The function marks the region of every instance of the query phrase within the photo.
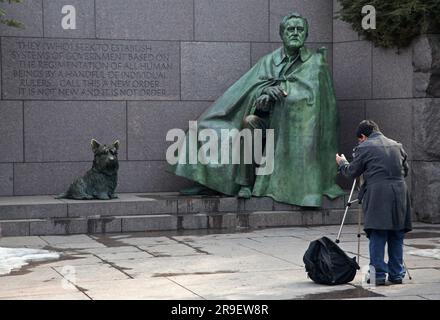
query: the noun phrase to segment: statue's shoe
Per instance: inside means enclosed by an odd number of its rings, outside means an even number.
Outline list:
[[[219,193],[202,185],[200,185],[192,187],[186,188],[185,188],[179,191],[180,194],[183,195],[214,195]]]
[[[239,198],[243,198],[247,199],[251,198],[252,194],[252,192],[250,188],[248,187],[242,186],[237,196]]]

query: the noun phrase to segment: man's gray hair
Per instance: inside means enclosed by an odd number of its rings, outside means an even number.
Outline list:
[[[305,24],[306,28],[306,36],[308,36],[309,27],[307,19],[305,18],[300,14],[296,12],[291,12],[283,18],[280,24],[279,29],[279,33],[281,37],[283,33],[284,32],[287,21],[293,18],[298,18],[303,20]]]

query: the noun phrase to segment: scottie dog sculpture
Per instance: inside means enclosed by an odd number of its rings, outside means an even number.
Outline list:
[[[93,167],[82,177],[78,178],[72,183],[67,191],[57,196],[56,198],[64,198],[82,200],[87,200],[96,199],[105,200],[117,198],[116,194],[114,192],[117,185],[117,173],[119,166],[117,155],[119,146],[119,141],[115,141],[111,146],[102,145],[92,138],[91,144],[94,155]]]

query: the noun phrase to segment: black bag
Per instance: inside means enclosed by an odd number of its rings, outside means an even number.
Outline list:
[[[323,237],[311,242],[303,257],[304,264],[309,277],[315,282],[321,284],[334,285],[347,283],[353,280],[356,274],[356,270],[360,269],[355,257],[351,258],[335,243],[327,237]]]

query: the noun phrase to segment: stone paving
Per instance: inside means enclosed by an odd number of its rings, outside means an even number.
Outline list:
[[[402,285],[389,285],[381,287],[372,287],[364,283],[364,275],[361,270],[350,284],[330,287],[316,284],[307,278],[302,260],[303,255],[311,241],[325,235],[334,240],[340,226],[293,227],[261,229],[234,233],[217,233],[213,231],[169,232],[90,235],[8,237],[0,238],[0,247],[40,248],[61,252],[60,260],[33,263],[0,278],[0,299],[197,299],[249,299],[253,300],[300,299],[440,299],[440,257],[422,257],[419,250],[440,249],[440,225],[416,223],[413,230],[405,241],[405,261],[413,280],[407,277]],[[341,246],[351,257],[356,255],[358,246],[356,225],[345,225],[341,239]],[[368,241],[363,234],[360,242],[361,267],[368,265]]]

